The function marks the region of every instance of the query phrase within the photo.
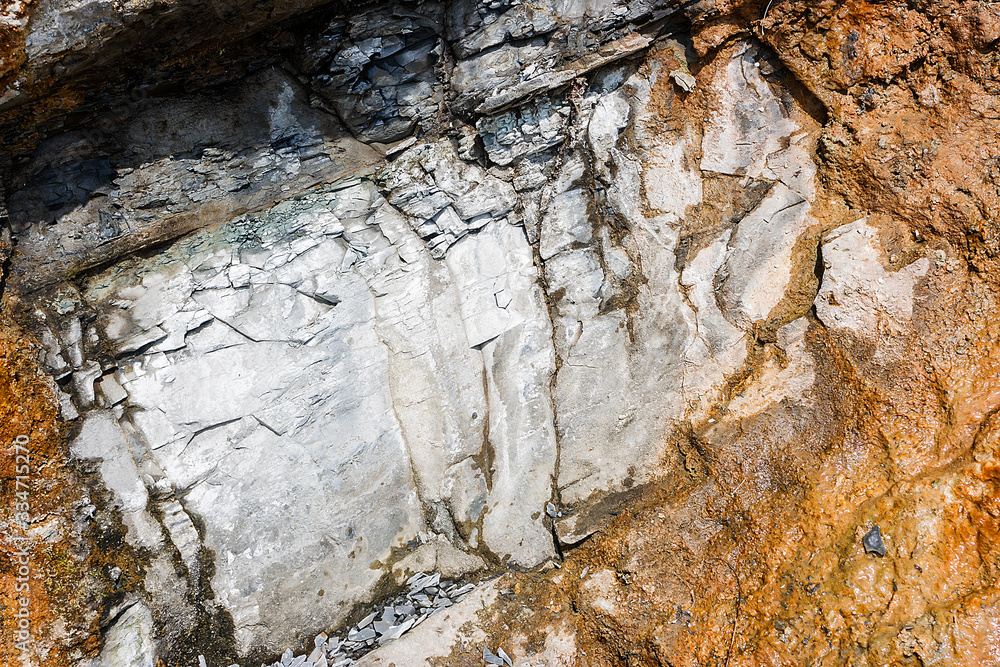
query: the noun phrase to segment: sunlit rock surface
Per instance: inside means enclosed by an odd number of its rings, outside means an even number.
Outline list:
[[[420,570],[456,579],[498,576],[360,661],[362,665],[483,664],[484,648],[503,649],[517,665],[998,664],[996,412],[1000,406],[997,288],[996,49],[1000,19],[986,4],[841,6],[836,3],[494,2],[111,3],[20,2],[0,15],[4,289],[0,380],[6,451],[4,533],[11,549],[32,546],[35,663],[86,666],[273,662],[286,647],[308,654],[315,635],[356,622]],[[37,482],[26,522],[15,516],[17,434],[37,440]],[[14,632],[16,562],[4,564],[4,632]],[[867,553],[861,538],[878,525],[887,553]],[[5,644],[0,655],[13,665],[21,650]]]

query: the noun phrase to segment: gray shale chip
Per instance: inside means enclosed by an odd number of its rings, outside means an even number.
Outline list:
[[[881,532],[879,526],[875,525],[862,539],[862,543],[866,553],[872,554],[873,553],[880,557],[884,557],[888,551],[884,545]]]
[[[484,647],[482,656],[484,661],[489,664],[496,665],[504,665],[503,659],[496,655],[491,652],[488,647]]]

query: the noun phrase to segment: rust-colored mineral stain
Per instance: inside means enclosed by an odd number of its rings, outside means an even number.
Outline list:
[[[36,0],[20,0],[19,2],[6,4],[4,21],[0,21],[0,89],[5,88],[7,83],[7,77],[16,71],[25,61],[25,46],[27,34],[27,28],[32,6],[36,4]]]
[[[746,419],[718,414],[715,426],[695,432],[707,454],[699,475],[670,470],[607,529],[570,553],[560,570],[541,577],[522,577],[520,592],[494,610],[487,629],[500,645],[556,622],[538,613],[538,602],[560,610],[559,624],[574,623],[578,665],[759,666],[786,665],[1000,665],[1000,331],[995,314],[1000,311],[1000,171],[994,148],[1000,141],[996,96],[983,90],[1000,91],[1000,55],[977,46],[997,22],[955,19],[976,9],[952,1],[928,7],[828,1],[817,3],[775,3],[759,26],[763,37],[831,115],[820,140],[820,185],[827,201],[845,201],[844,218],[866,216],[879,231],[887,269],[896,272],[920,258],[929,258],[928,271],[915,285],[912,330],[899,333],[885,327],[874,344],[812,319],[807,341],[817,371],[811,399],[785,402]],[[679,99],[666,84],[653,92],[652,106],[661,111],[665,126],[682,125],[675,116],[697,111],[703,92]],[[875,525],[881,527],[887,554],[866,553],[861,538]],[[696,46],[723,42],[725,21],[716,21],[695,37]],[[653,55],[669,66],[669,54]]]
[[[26,656],[34,666],[59,667],[95,653],[99,647],[99,616],[109,600],[135,586],[139,576],[138,562],[121,542],[120,525],[99,530],[87,517],[103,501],[88,490],[76,468],[70,462],[66,447],[67,427],[61,423],[51,382],[38,367],[39,348],[24,331],[8,322],[0,324],[0,489],[0,605],[3,611],[0,621],[0,665],[19,665]],[[108,574],[117,565],[123,573],[113,582]]]

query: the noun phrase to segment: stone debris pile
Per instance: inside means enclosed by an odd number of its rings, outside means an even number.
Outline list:
[[[313,650],[307,655],[295,656],[290,648],[285,650],[278,662],[260,667],[344,667],[354,664],[357,659],[369,652],[399,637],[420,624],[430,616],[463,600],[476,586],[471,583],[462,585],[448,580],[442,580],[440,573],[431,574],[419,572],[405,581],[409,588],[406,593],[396,596],[379,610],[373,611],[347,630],[346,637],[332,636],[322,633],[315,637]],[[206,667],[204,658],[199,656],[199,667]],[[498,655],[507,657],[501,649]],[[508,657],[505,664],[511,664]]]

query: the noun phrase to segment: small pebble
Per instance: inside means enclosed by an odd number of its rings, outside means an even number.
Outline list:
[[[884,557],[888,552],[884,545],[881,532],[879,526],[875,525],[862,539],[862,543],[866,553],[875,554],[880,557]]]

